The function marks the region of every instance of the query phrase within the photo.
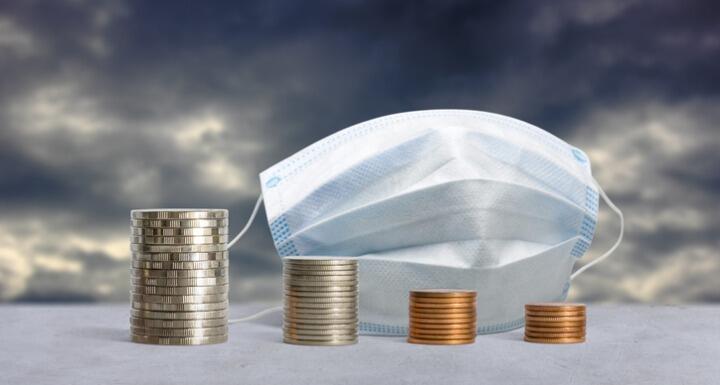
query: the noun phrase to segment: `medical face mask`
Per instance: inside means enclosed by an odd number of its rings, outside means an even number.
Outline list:
[[[497,114],[459,110],[430,110],[390,115],[349,127],[312,145],[260,174],[267,216],[275,246],[281,256],[307,255],[352,256],[360,258],[360,330],[366,334],[407,335],[408,291],[423,288],[476,289],[479,334],[510,330],[522,326],[524,303],[565,300],[572,277],[607,256],[615,247],[571,276],[574,264],[591,245],[597,219],[599,194],[603,196],[611,207],[622,217],[594,181],[586,154],[535,126]]]

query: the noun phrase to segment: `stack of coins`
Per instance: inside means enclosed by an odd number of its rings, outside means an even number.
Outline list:
[[[357,260],[344,258],[284,257],[284,321],[283,326],[284,342],[293,344],[330,346],[355,344],[357,342],[358,312],[358,277]]]
[[[409,333],[408,342],[420,344],[446,345],[467,344],[475,342],[477,321],[476,306],[476,291],[465,290],[428,289],[430,290],[415,290],[410,292],[409,305]]]
[[[586,325],[586,311],[584,304],[562,303],[535,303],[525,305],[525,341],[537,343],[562,344],[580,343],[585,341]]]
[[[227,249],[228,211],[220,209],[159,209],[155,210],[132,210],[131,215],[131,245],[132,257],[131,280],[131,299],[132,305],[130,323],[131,339],[135,342],[168,345],[197,345],[227,342],[228,274],[228,254]]]

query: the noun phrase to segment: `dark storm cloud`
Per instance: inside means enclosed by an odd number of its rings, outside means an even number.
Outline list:
[[[51,233],[45,242],[59,242],[74,233],[76,247],[85,247],[85,255],[106,255],[115,264],[126,236],[128,209],[151,206],[215,206],[232,208],[232,230],[240,228],[259,191],[257,173],[311,143],[348,125],[390,113],[427,108],[464,108],[493,111],[526,120],[565,138],[590,138],[598,130],[623,136],[628,130],[610,128],[600,110],[642,111],[649,104],[679,109],[683,103],[701,100],[700,114],[714,108],[720,95],[720,23],[720,8],[712,2],[693,1],[529,2],[300,2],[278,1],[238,2],[29,2],[0,4],[0,120],[1,202],[9,214],[7,228],[20,227],[21,218],[50,216],[57,229],[41,225],[31,231]],[[627,250],[663,251],[668,255],[694,246],[711,247],[719,228],[717,220],[703,222],[705,229],[669,227],[647,207],[685,202],[689,211],[717,202],[719,187],[715,167],[720,161],[711,138],[717,139],[717,120],[697,118],[695,134],[708,144],[700,150],[688,150],[669,161],[652,140],[636,139],[631,147],[616,146],[615,158],[627,159],[637,152],[651,154],[638,170],[668,192],[648,200],[636,186],[623,186],[622,180],[602,180],[620,205],[649,217],[628,237]],[[37,252],[67,262],[63,265],[33,261],[7,271],[28,279],[24,299],[37,298],[56,287],[83,298],[119,298],[125,289],[114,283],[111,292],[97,289],[100,278],[87,291],[62,283],[82,274],[97,276],[105,269],[70,270],[78,249],[48,250],[38,243],[8,251],[8,261]],[[233,274],[244,279],[277,271],[279,264],[262,217],[237,249]],[[600,275],[592,285],[581,287],[582,295],[599,299],[647,299],[605,288],[613,278]],[[654,264],[643,257],[623,262],[635,270]],[[716,291],[689,294],[688,301],[717,297]],[[688,194],[675,184],[692,185],[696,193]],[[595,167],[615,167],[616,163],[599,161]],[[636,118],[643,122],[655,119],[649,115]],[[602,246],[612,235],[597,238]],[[88,267],[95,256],[79,262]]]

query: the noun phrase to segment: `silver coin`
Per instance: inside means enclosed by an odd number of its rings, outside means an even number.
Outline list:
[[[183,312],[194,311],[207,311],[224,310],[228,308],[228,301],[212,303],[190,304],[175,304],[149,303],[132,301],[132,308],[141,310],[162,311],[179,311]]]
[[[187,287],[173,287],[151,286],[131,286],[131,293],[135,294],[156,295],[204,295],[223,294],[228,293],[229,285],[218,285],[214,286],[201,286],[197,287],[193,286]]]
[[[324,303],[328,304],[339,303],[357,303],[358,299],[357,296],[347,297],[296,297],[284,296],[284,299],[287,304],[309,304]]]
[[[148,219],[132,219],[130,224],[134,227],[145,228],[203,228],[207,227],[212,228],[226,228],[228,225],[228,219],[191,219],[187,220],[169,219],[162,219],[158,220]]]
[[[348,265],[353,266],[357,266],[357,259],[341,258],[319,258],[297,257],[284,257],[282,260],[285,265],[295,265],[306,266],[311,265],[332,266],[330,265],[339,266],[344,266]]]
[[[286,320],[283,320],[283,327],[296,329],[303,330],[356,330],[358,327],[358,322],[354,322],[341,323],[339,322],[331,324],[323,324],[304,322],[294,322]]]
[[[339,276],[343,277],[347,276],[351,276],[358,277],[358,272],[353,270],[337,271],[327,271],[323,270],[319,271],[307,270],[297,270],[285,268],[284,267],[283,272],[285,275],[298,276],[319,276],[323,277],[328,276]]]
[[[295,302],[287,302],[283,305],[287,308],[298,309],[320,309],[339,308],[337,309],[346,308],[352,308],[357,309],[358,305],[357,301],[353,302],[326,303],[311,303],[303,302],[305,303]]]
[[[131,316],[137,318],[167,320],[201,320],[222,318],[227,319],[227,309],[211,311],[199,311],[179,312],[175,311],[171,312],[142,310],[138,309],[131,309]]]
[[[162,320],[138,318],[130,317],[130,324],[133,326],[147,328],[203,328],[227,326],[227,319],[225,318],[198,320]]]
[[[146,261],[132,260],[131,264],[133,268],[145,269],[168,270],[199,270],[208,269],[227,268],[229,265],[228,260],[216,260],[192,262],[176,261]]]
[[[295,337],[310,336],[326,336],[353,337],[357,337],[357,328],[320,330],[318,329],[299,329],[288,327],[283,327],[284,334]]]
[[[283,342],[289,344],[311,346],[337,346],[350,345],[357,344],[358,340],[356,339],[352,340],[348,340],[326,341],[325,342],[319,341],[312,341],[300,340],[287,337],[283,339]]]
[[[217,335],[223,335],[227,334],[228,330],[227,326],[204,328],[177,328],[173,329],[167,328],[152,328],[131,326],[130,329],[132,334],[137,335],[167,337],[197,337]]]
[[[190,295],[156,295],[132,294],[131,299],[132,301],[148,303],[180,304],[191,304],[214,303],[220,302],[228,300],[228,294],[218,294],[194,296]]]
[[[328,293],[312,292],[290,292],[286,290],[283,294],[290,297],[299,298],[297,299],[301,300],[305,298],[345,298],[343,299],[352,298],[358,298],[358,292],[332,292]]]
[[[135,252],[131,254],[134,261],[169,262],[193,262],[216,261],[224,261],[228,259],[229,255],[229,251],[221,251],[219,252],[198,252],[176,253],[172,252],[150,253],[139,253]]]
[[[301,322],[314,323],[317,321],[332,323],[345,323],[358,321],[358,317],[356,312],[353,312],[345,314],[341,313],[323,314],[301,314],[293,312],[285,312],[284,317],[289,321],[303,323]]]
[[[131,268],[131,277],[136,278],[144,277],[147,278],[208,278],[223,277],[227,276],[227,269],[223,268],[195,270],[161,270],[143,269]]]
[[[147,253],[203,253],[222,252],[227,250],[227,243],[215,244],[183,245],[152,245],[131,243],[130,246],[132,252]]]
[[[174,237],[181,236],[203,236],[224,235],[228,234],[228,227],[217,228],[207,227],[183,228],[153,228],[131,227],[131,235],[136,236],[170,236]]]
[[[310,319],[306,318],[296,318],[286,316],[283,318],[284,322],[302,324],[326,325],[354,323],[358,322],[358,318],[344,318],[340,319],[330,318],[325,319],[315,318]]]
[[[133,342],[140,343],[162,345],[199,345],[223,343],[229,339],[227,335],[200,337],[168,337],[146,336],[131,335],[131,339]]]
[[[306,344],[311,343],[327,345],[330,344],[342,344],[340,343],[348,344],[357,343],[357,337],[353,336],[301,336],[303,337],[297,336],[298,337],[290,336],[284,336],[284,342],[292,341],[292,343],[299,343]]]
[[[223,219],[228,217],[228,210],[224,209],[140,209],[131,211],[131,219]]]
[[[166,237],[162,236],[131,236],[131,242],[135,244],[164,245],[202,245],[211,244],[226,243],[228,239],[228,235],[217,235],[215,236],[170,236]]]
[[[228,283],[228,277],[203,278],[147,278],[131,277],[131,284],[137,286],[166,286],[170,287],[179,286],[212,286],[226,284]]]
[[[283,290],[292,292],[315,293],[324,293],[337,292],[341,293],[346,292],[358,292],[358,285],[346,286],[296,286],[285,284]]]
[[[345,314],[357,314],[357,308],[336,308],[314,309],[308,309],[288,307],[284,307],[285,314],[311,314],[322,315]]]
[[[290,269],[296,271],[329,271],[327,272],[338,271],[344,272],[347,271],[353,271],[357,272],[359,270],[357,264],[335,265],[319,265],[315,264],[311,265],[295,264],[287,262],[283,264],[283,268]]]

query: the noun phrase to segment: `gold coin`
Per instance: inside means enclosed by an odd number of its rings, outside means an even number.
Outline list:
[[[179,312],[175,311],[171,312],[157,311],[151,311],[135,309],[131,309],[131,316],[137,318],[151,319],[168,320],[201,320],[221,318],[227,318],[227,309],[212,311],[201,311]]]
[[[525,314],[526,316],[539,317],[583,317],[587,315],[584,311],[572,312],[548,312],[530,311],[526,311]]]
[[[134,236],[201,236],[224,235],[228,234],[228,227],[206,227],[184,228],[156,228],[134,227],[131,227],[131,234]]]
[[[229,300],[227,294],[199,295],[200,296],[186,295],[155,295],[133,294],[131,296],[131,301],[150,303],[179,304],[194,304],[220,302]]]
[[[149,303],[133,301],[132,304],[132,308],[141,310],[162,311],[168,311],[172,312],[177,311],[183,312],[194,311],[208,311],[223,310],[228,308],[228,301],[213,303],[191,304],[173,304],[153,303]]]
[[[580,332],[576,332],[570,333],[571,332],[553,333],[544,332],[540,333],[536,332],[531,332],[526,330],[524,335],[533,338],[576,338],[585,337],[585,331]]]
[[[526,322],[524,327],[537,328],[586,328],[586,322],[568,322],[564,323],[558,322],[545,322],[547,323],[539,322]]]
[[[173,329],[153,328],[139,327],[131,326],[131,334],[137,335],[148,336],[171,337],[197,337],[217,335],[223,335],[227,334],[228,328],[226,326],[207,328],[185,328]]]
[[[223,268],[227,268],[229,265],[228,260],[216,260],[192,262],[172,261],[144,261],[132,260],[132,267],[140,269],[173,270],[201,270]]]
[[[537,333],[542,333],[547,332],[552,333],[571,332],[569,333],[578,332],[586,332],[586,328],[583,324],[582,326],[570,327],[542,327],[526,326],[524,330]]]
[[[455,313],[449,314],[451,313],[441,314],[418,314],[410,311],[410,318],[413,320],[439,319],[452,320],[457,320],[466,319],[471,320],[476,319],[476,313]]]
[[[223,268],[195,270],[161,270],[143,269],[131,268],[131,277],[156,278],[210,278],[227,276],[227,269]]]
[[[187,219],[183,220],[173,219],[132,219],[130,224],[134,227],[143,228],[202,228],[206,227],[213,228],[227,228],[228,224],[228,219]]]
[[[428,325],[435,324],[440,325],[473,324],[477,323],[475,318],[455,319],[423,319],[413,318],[409,321],[413,325]]]
[[[177,253],[170,253],[166,252],[156,253],[143,253],[133,252],[132,257],[133,261],[164,262],[193,262],[216,261],[226,261],[229,256],[229,251],[220,251],[218,252],[199,252]]]
[[[574,322],[583,321],[587,320],[585,316],[561,316],[555,317],[541,316],[543,317],[535,316],[525,316],[526,322],[531,322]]]
[[[448,333],[456,333],[460,334],[465,333],[465,334],[476,333],[476,329],[474,325],[459,327],[454,326],[449,328],[421,328],[413,326],[409,327],[409,334],[425,334],[442,335]]]
[[[131,211],[131,219],[223,219],[228,217],[228,210],[224,209],[140,209]]]
[[[228,276],[223,277],[207,278],[146,278],[132,277],[131,280],[132,285],[139,286],[170,286],[168,287],[177,286],[213,286],[227,284],[228,282]]]
[[[227,335],[200,337],[166,337],[148,336],[130,335],[133,342],[149,344],[166,345],[199,345],[223,343],[229,339]]]
[[[454,332],[432,333],[424,333],[416,330],[410,332],[409,336],[414,338],[418,338],[432,340],[462,339],[466,339],[475,338],[476,334],[474,330],[463,332]]]
[[[476,307],[475,303],[469,304],[412,304],[412,302],[408,308],[418,311],[424,311],[429,309],[446,310],[452,310],[450,309],[469,311],[475,311]]]
[[[149,328],[202,328],[226,326],[227,324],[227,319],[223,318],[200,320],[162,320],[138,318],[130,317],[130,324],[133,326]]]
[[[419,308],[411,307],[409,312],[415,314],[422,316],[428,314],[476,314],[476,308],[448,308],[444,309],[430,308]]]
[[[228,293],[228,285],[216,285],[218,286],[184,287],[173,287],[151,286],[132,286],[131,294],[160,295],[204,295],[223,294]]]
[[[567,344],[580,343],[585,342],[585,337],[561,338],[538,338],[526,336],[525,335],[524,340],[528,342],[538,343],[551,344]]]
[[[228,240],[228,235],[216,235],[214,236],[131,236],[131,243],[136,244],[161,245],[200,245],[226,243]]]
[[[450,298],[428,297],[412,297],[409,299],[409,303],[414,304],[441,304],[439,305],[456,304],[471,305],[476,303],[475,299],[470,297],[466,298]]]
[[[560,302],[556,303],[551,302],[549,303],[530,303],[525,305],[525,310],[532,311],[543,311],[547,312],[552,311],[584,311],[586,307],[585,304],[573,303],[564,303]]]
[[[412,337],[408,337],[407,342],[417,344],[442,345],[454,345],[467,344],[471,344],[475,342],[475,338],[459,339],[436,340]]]
[[[472,290],[439,289],[424,289],[422,290],[414,290],[410,291],[410,297],[415,298],[465,298],[474,300],[476,297],[476,292]]]
[[[227,243],[209,244],[181,245],[155,245],[131,243],[130,246],[131,251],[135,253],[144,253],[142,254],[151,253],[209,253],[222,252],[227,250]]]

